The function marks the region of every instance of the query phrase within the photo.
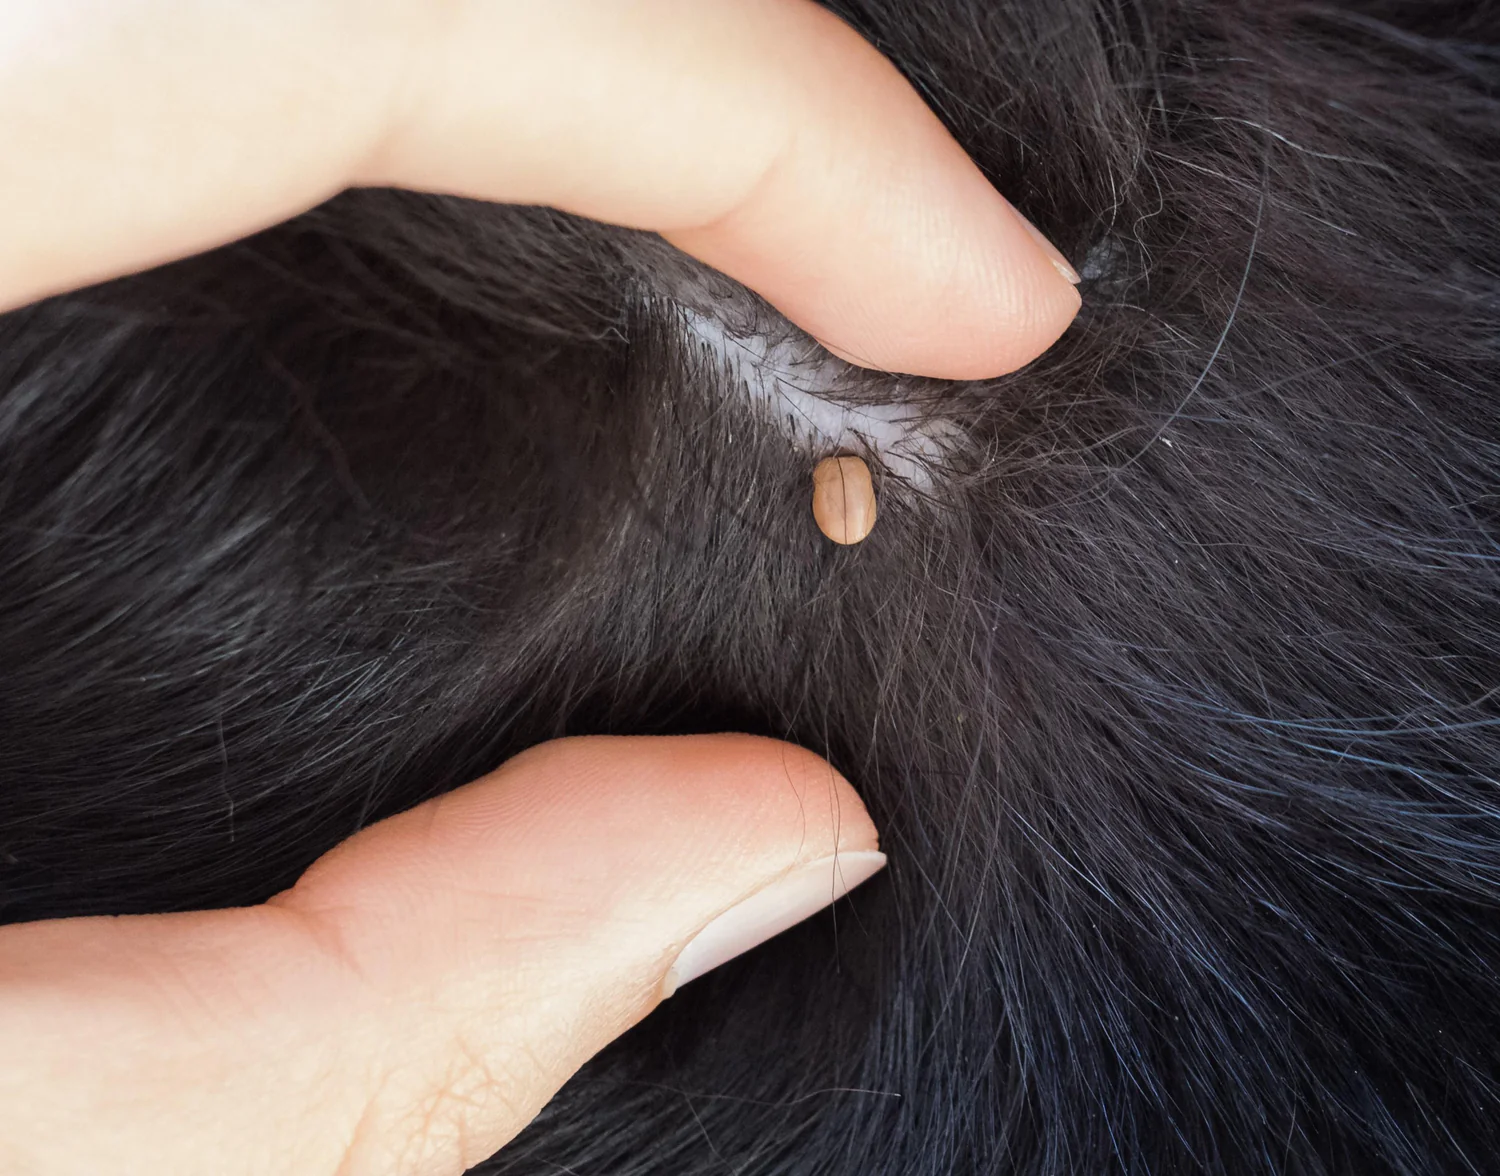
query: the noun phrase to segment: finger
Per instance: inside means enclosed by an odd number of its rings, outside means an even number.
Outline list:
[[[461,1172],[509,1140],[586,1059],[647,1014],[672,987],[818,908],[880,867],[875,831],[853,791],[820,758],[771,740],[728,737],[568,740],[534,749],[483,780],[365,831],[320,860],[293,889],[258,909],[183,915],[61,921],[5,928],[0,938],[0,1170],[63,1172]]]
[[[1079,295],[1055,263],[1062,259],[993,189],[900,74],[850,27],[806,0],[636,0],[554,0],[546,5],[473,2],[456,5],[371,172],[375,178],[479,196],[553,205],[592,217],[661,231],[674,243],[744,282],[840,354],[864,365],[952,378],[990,376],[1022,366],[1052,344],[1078,311]],[[496,68],[493,45],[524,45],[527,53]]]
[[[751,286],[839,354],[865,365],[951,378],[991,376],[1027,363],[1055,340],[1079,307],[1060,256],[993,190],[900,75],[852,30],[806,0],[550,0],[460,0],[435,6],[419,0],[275,0],[233,7],[199,0],[13,0],[4,32],[19,50],[0,62],[0,186],[8,231],[0,243],[0,306],[200,249],[292,215],[351,183],[378,183],[554,207],[654,231]],[[50,53],[25,52],[39,38]]]

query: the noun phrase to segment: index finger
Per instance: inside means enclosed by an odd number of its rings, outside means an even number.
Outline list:
[[[213,0],[9,0],[0,26],[0,308],[207,248],[296,214],[351,184],[385,184],[494,200],[547,204],[602,220],[652,230],[748,285],[843,357],[868,366],[958,379],[996,375],[1023,365],[1054,342],[1079,304],[1055,254],[990,186],[898,72],[846,25],[806,0],[342,0],[265,0],[255,5],[222,5]]]

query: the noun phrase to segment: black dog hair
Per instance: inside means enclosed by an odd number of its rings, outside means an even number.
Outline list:
[[[813,459],[685,323],[685,307],[745,339],[789,330],[758,301],[649,238],[539,211],[388,192],[351,192],[289,224],[202,257],[9,313],[0,330],[0,920],[192,908],[262,900],[359,827],[482,774],[522,747],[565,733],[741,730],[787,738],[828,755],[867,797],[892,864],[849,902],[686,989],[591,1065],[487,1173],[711,1174],[1487,1173],[1500,1171],[1500,14],[1491,0],[850,0],[832,5],[900,66],[996,184],[1081,266],[1085,310],[1055,349],[1014,377],[968,385],[848,375],[846,397],[915,403],[961,436],[920,485],[876,468],[882,518],[866,543],[839,549],[819,536],[808,507]]]

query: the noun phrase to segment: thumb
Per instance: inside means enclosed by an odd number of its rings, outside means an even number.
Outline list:
[[[0,1038],[12,1044],[0,1065],[0,1170],[197,1172],[459,1173],[511,1139],[582,1064],[682,984],[830,903],[884,865],[872,823],[849,784],[812,753],[767,739],[714,737],[569,739],[534,748],[483,779],[365,830],[315,863],[296,886],[259,908],[175,915],[53,921],[0,929]]]

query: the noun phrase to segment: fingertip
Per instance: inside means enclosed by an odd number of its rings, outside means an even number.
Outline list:
[[[814,306],[801,301],[802,290],[790,291],[791,317],[819,322],[818,338],[836,354],[857,366],[932,378],[974,380],[1008,375],[1034,361],[1059,339],[1078,314],[1082,300],[1065,257],[991,185],[934,118],[929,133],[942,138],[932,144],[927,173],[911,194],[875,205],[863,239],[826,238],[849,252],[851,270],[839,298]],[[869,249],[869,241],[883,242],[883,249]]]
[[[860,367],[934,378],[979,379],[1007,374],[1034,360],[1059,338],[1081,308],[1076,272],[1063,254],[995,188],[896,68],[847,25],[825,12],[790,3],[779,10],[789,26],[800,19],[802,44],[821,46],[824,68],[796,70],[799,124],[737,206],[705,225],[664,231],[671,242],[750,286],[835,354]]]
[[[998,295],[978,281],[922,305],[896,309],[895,328],[876,323],[858,329],[836,325],[815,336],[825,349],[851,365],[870,370],[957,381],[993,379],[1020,370],[1047,352],[1072,325],[1082,307],[1081,293],[1053,267],[1053,277],[1018,281],[1013,271],[1005,275],[1005,289]],[[1005,269],[1004,261],[996,263],[996,270]]]

